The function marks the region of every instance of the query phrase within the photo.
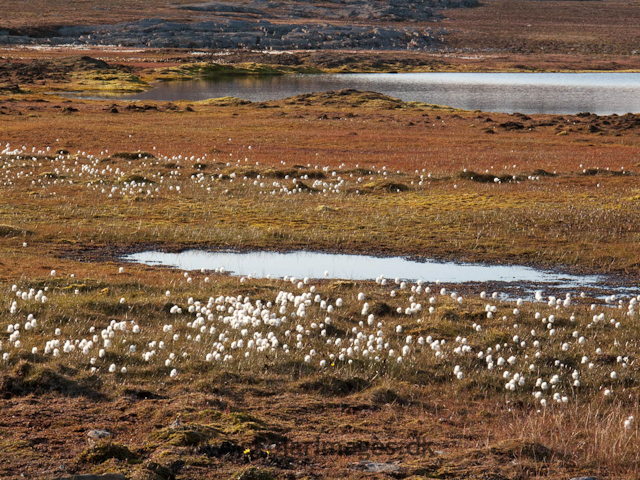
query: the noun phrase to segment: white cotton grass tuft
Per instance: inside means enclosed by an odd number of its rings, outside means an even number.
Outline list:
[[[138,317],[133,307],[121,308],[114,319],[52,321],[51,313],[63,298],[65,302],[85,301],[86,289],[63,291],[58,287],[40,291],[18,282],[11,287],[10,300],[5,303],[5,324],[1,325],[4,344],[0,343],[5,362],[30,353],[48,357],[57,356],[56,362],[73,362],[80,358],[85,369],[96,375],[114,374],[134,377],[141,362],[149,368],[158,368],[172,379],[179,378],[178,369],[188,373],[200,362],[207,362],[207,369],[228,368],[249,371],[266,361],[298,361],[306,371],[321,371],[330,375],[374,370],[403,378],[404,372],[422,368],[424,364],[448,373],[445,379],[457,388],[472,388],[487,377],[499,385],[508,403],[523,394],[532,395],[539,406],[555,410],[588,395],[616,398],[634,368],[635,346],[623,336],[606,335],[617,327],[624,333],[636,312],[627,316],[627,303],[621,318],[616,297],[604,312],[600,301],[593,310],[582,304],[579,295],[552,299],[539,295],[539,304],[528,298],[511,298],[496,292],[462,296],[454,284],[439,285],[396,279],[386,280],[381,276],[371,283],[355,283],[353,290],[306,277],[269,280],[269,290],[254,287],[260,285],[255,275],[246,275],[236,284],[228,281],[205,286],[198,275],[180,271],[179,281],[168,280],[153,297],[162,307],[156,318]],[[439,322],[451,314],[452,339],[439,337]],[[45,297],[45,290],[50,297],[51,306],[35,305]],[[127,298],[143,303],[141,296],[123,291]],[[632,420],[620,418],[625,430],[632,429]],[[610,355],[616,355],[615,367],[606,367]],[[126,304],[125,295],[112,301]],[[581,362],[567,362],[566,355]]]

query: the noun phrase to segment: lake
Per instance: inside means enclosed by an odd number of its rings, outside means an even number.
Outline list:
[[[406,101],[418,101],[433,104],[446,105],[462,109],[509,113],[575,114],[581,112],[589,112],[601,115],[633,113],[640,113],[640,73],[412,73],[386,74],[303,74],[276,76],[245,76],[211,80],[159,82],[152,90],[141,93],[114,96],[87,92],[74,95],[94,99],[107,98],[125,100],[145,100],[168,101],[186,100],[195,101],[226,96],[236,97],[252,101],[266,101],[280,99],[306,93],[337,90],[348,88],[365,91],[374,91]]]

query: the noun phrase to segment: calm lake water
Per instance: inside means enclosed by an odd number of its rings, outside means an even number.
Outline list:
[[[169,253],[149,251],[125,255],[124,260],[151,265],[159,265],[188,270],[215,270],[223,267],[226,272],[236,275],[264,278],[268,275],[273,278],[286,276],[356,280],[372,280],[382,275],[387,279],[421,280],[432,283],[438,280],[444,283],[499,282],[513,283],[528,282],[538,287],[551,286],[555,288],[576,290],[582,288],[611,289],[603,284],[603,277],[595,276],[579,276],[555,273],[524,266],[509,266],[427,261],[415,261],[402,257],[377,257],[362,255],[333,254],[302,251],[284,253],[263,251],[257,252],[239,252],[190,250],[179,253]],[[623,287],[619,292],[628,290]]]
[[[377,92],[407,101],[417,101],[472,110],[477,109],[490,112],[566,114],[589,112],[600,115],[632,113],[640,113],[640,73],[407,73],[403,74],[341,74],[295,75],[251,77],[234,77],[211,81],[181,81],[160,83],[152,90],[134,95],[108,96],[115,99],[168,101],[185,100],[195,101],[226,96],[236,97],[252,101],[264,101],[280,99],[306,93],[337,90],[346,88]],[[106,98],[95,94],[86,94],[86,98]]]

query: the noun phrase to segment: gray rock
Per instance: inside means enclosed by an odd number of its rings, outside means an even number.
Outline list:
[[[336,25],[324,22],[312,24],[304,23],[272,23],[263,19],[259,21],[218,18],[188,24],[158,19],[146,19],[136,22],[111,25],[60,27],[53,38],[36,38],[10,35],[8,30],[0,32],[0,44],[40,44],[119,45],[135,47],[144,46],[186,48],[247,48],[284,49],[301,48],[318,49],[363,48],[430,50],[436,48],[440,43],[428,28],[417,29],[403,26],[378,27],[374,26]]]
[[[218,2],[209,2],[207,3],[188,5],[182,5],[177,8],[186,10],[201,11],[206,12],[251,14],[266,15],[264,11],[258,8],[243,6],[235,4],[231,4]]]
[[[103,440],[112,438],[112,434],[108,431],[103,429],[94,429],[96,430],[91,430],[87,432],[87,436],[91,442],[96,442],[100,440]]]
[[[402,469],[399,465],[392,463],[371,462],[364,461],[352,465],[353,469],[362,471],[370,473],[389,473],[398,472]]]
[[[110,473],[111,474],[95,475],[87,474],[79,475],[75,475],[55,478],[54,480],[126,480],[125,476],[120,474],[116,474]]]

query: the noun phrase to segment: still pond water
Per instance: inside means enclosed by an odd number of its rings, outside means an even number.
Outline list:
[[[232,77],[216,80],[161,82],[153,89],[143,93],[115,96],[108,96],[113,99],[170,101],[185,100],[193,101],[229,96],[254,101],[276,100],[306,93],[338,90],[347,88],[365,91],[373,91],[406,101],[417,101],[471,110],[477,109],[490,112],[519,113],[573,114],[581,112],[590,112],[600,115],[634,113],[640,113],[640,73],[406,73],[402,74],[332,74],[247,77]],[[80,94],[89,98],[106,98],[94,93]]]
[[[443,283],[500,282],[516,284],[524,282],[535,288],[552,287],[556,289],[592,289],[604,291],[634,293],[628,288],[613,288],[606,284],[605,277],[569,275],[522,266],[510,266],[412,260],[404,257],[380,257],[299,251],[285,253],[266,251],[241,252],[189,250],[178,253],[148,251],[126,255],[123,260],[150,265],[160,265],[189,271],[221,269],[234,275],[243,276],[281,278],[286,276],[354,280],[372,280],[381,276],[390,279],[398,278],[413,281],[422,280],[428,283],[439,281]]]

